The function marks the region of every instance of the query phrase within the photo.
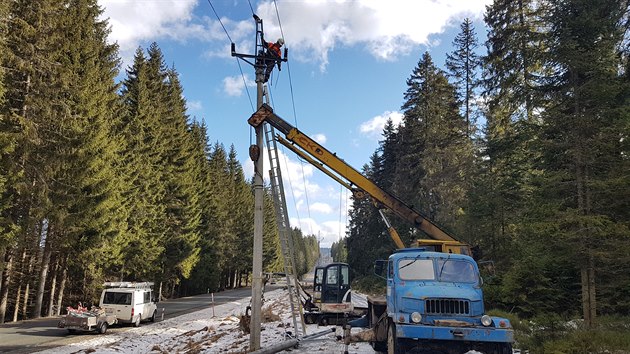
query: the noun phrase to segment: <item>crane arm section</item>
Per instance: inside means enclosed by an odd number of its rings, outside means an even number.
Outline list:
[[[278,141],[301,156],[328,175],[356,193],[356,188],[370,195],[378,207],[386,207],[422,231],[434,240],[460,242],[412,208],[397,198],[379,187],[369,179],[305,134],[274,113],[272,108],[265,103],[249,118],[248,123],[255,127],[266,122],[285,135],[286,140],[279,137]],[[327,167],[350,183],[345,183],[329,171],[325,171]],[[399,248],[405,248],[400,240],[394,240]],[[313,161],[312,157],[319,162]]]

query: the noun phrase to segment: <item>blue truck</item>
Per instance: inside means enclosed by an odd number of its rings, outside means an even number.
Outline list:
[[[503,354],[512,353],[512,344],[515,337],[509,319],[489,316],[485,313],[482,289],[482,282],[476,262],[470,256],[429,251],[424,248],[407,248],[396,251],[386,260],[376,261],[375,272],[387,280],[386,296],[368,296],[368,308],[367,315],[359,320],[351,321],[350,326],[369,328],[364,331],[346,337],[346,344],[352,342],[369,341],[376,351],[383,351],[389,354],[408,353],[430,353],[459,354],[474,350],[484,353]]]
[[[512,353],[513,333],[509,320],[488,316],[484,310],[482,282],[477,264],[473,258],[475,249],[466,243],[460,241],[414,208],[380,187],[374,182],[333,153],[274,113],[270,106],[263,104],[247,121],[255,128],[266,122],[285,136],[275,135],[274,139],[351,191],[355,199],[370,198],[384,222],[392,240],[398,249],[385,261],[376,261],[376,271],[387,280],[387,295],[378,297],[368,297],[368,314],[359,320],[350,321],[351,325],[367,327],[366,331],[346,337],[346,341],[370,341],[375,349],[391,354],[395,353],[418,352],[460,354],[472,350],[488,353]],[[407,248],[397,231],[393,228],[383,210],[388,210],[409,223],[429,239],[417,239],[412,248]]]

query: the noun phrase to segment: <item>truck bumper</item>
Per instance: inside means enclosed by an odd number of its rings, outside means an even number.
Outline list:
[[[422,325],[396,324],[396,334],[398,338],[420,339],[433,340],[441,340],[478,342],[512,343],[514,340],[514,334],[512,329],[489,328],[483,327],[474,327],[474,328],[426,326]]]

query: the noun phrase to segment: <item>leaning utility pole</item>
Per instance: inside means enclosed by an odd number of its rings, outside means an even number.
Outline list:
[[[249,154],[254,164],[254,195],[255,199],[254,222],[253,258],[252,271],[252,290],[250,332],[250,351],[260,350],[261,317],[263,281],[262,260],[263,236],[263,215],[264,193],[263,170],[263,124],[255,128],[256,144],[249,147]],[[257,109],[263,105],[264,83],[266,63],[274,60],[265,56],[266,49],[262,41],[264,36],[262,20],[255,13],[253,16],[256,23],[255,55],[235,53],[235,44],[231,42],[231,55],[248,63],[255,68],[257,89]],[[287,59],[287,52],[285,48],[284,59],[279,58],[275,60],[279,64]],[[247,59],[254,59],[253,63]]]

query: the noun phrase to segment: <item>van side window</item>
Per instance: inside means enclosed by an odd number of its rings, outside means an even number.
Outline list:
[[[104,296],[103,299],[102,303],[104,304],[123,305],[131,305],[131,302],[132,298],[131,293],[115,292],[106,291]]]
[[[151,293],[147,291],[148,292],[144,292],[144,303],[150,303],[151,301]]]

